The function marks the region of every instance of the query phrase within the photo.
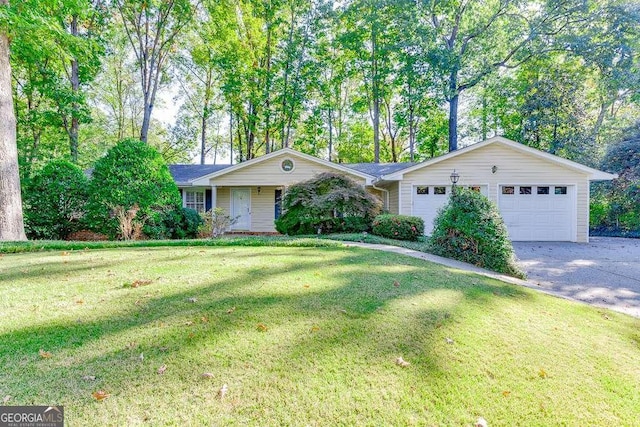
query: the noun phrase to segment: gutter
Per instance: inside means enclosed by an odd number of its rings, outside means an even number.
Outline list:
[[[383,206],[384,204],[384,209],[388,211],[389,207],[389,190],[382,188],[376,186],[376,182],[379,182],[379,179],[376,179],[372,181],[372,188],[380,191],[384,193],[385,194],[384,199]]]

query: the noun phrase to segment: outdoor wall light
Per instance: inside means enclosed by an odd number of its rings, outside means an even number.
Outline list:
[[[261,192],[261,188],[259,185],[257,188],[257,194],[260,194]]]
[[[459,179],[459,175],[460,174],[456,173],[455,169],[454,169],[450,176],[450,179],[453,185],[456,185]]]
[[[496,174],[495,173],[497,172],[498,168],[498,167],[494,165],[494,167],[493,165],[491,169],[492,173]]]

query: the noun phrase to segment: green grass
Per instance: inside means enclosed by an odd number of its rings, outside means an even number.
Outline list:
[[[0,398],[11,396],[7,404],[64,404],[67,425],[426,425],[472,425],[480,415],[492,425],[637,425],[640,398],[640,320],[562,300],[486,278],[394,254],[343,247],[194,247],[186,246],[25,253],[0,255]],[[111,397],[99,402],[92,398],[93,391],[105,390]],[[222,401],[215,396],[221,385],[228,384],[228,393]],[[403,369],[393,362],[399,356],[412,364]],[[130,287],[135,280],[152,280],[147,286]],[[39,356],[40,349],[52,353],[50,359]],[[163,363],[168,368],[162,376],[156,372]],[[96,376],[96,381],[82,379],[85,375]],[[213,378],[200,378],[207,371]]]

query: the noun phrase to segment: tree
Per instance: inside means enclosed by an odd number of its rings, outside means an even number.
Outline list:
[[[11,68],[9,54],[9,37],[7,33],[7,24],[5,20],[0,31],[0,241],[13,241],[26,240],[23,217],[21,192],[20,191],[20,179],[18,167],[18,157],[16,139],[16,122],[13,103],[11,79]],[[5,10],[8,5],[8,0],[0,0],[0,8]]]
[[[464,1],[441,0],[430,0],[424,2],[421,12],[420,20],[422,24],[430,27],[434,34],[434,47],[428,51],[431,63],[441,72],[442,90],[445,98],[449,105],[449,152],[458,149],[458,114],[459,98],[462,93],[474,87],[499,68],[514,68],[539,53],[551,48],[549,40],[554,40],[558,35],[573,29],[577,23],[584,20],[584,3],[579,0],[562,0],[545,3],[520,2],[513,0]]]
[[[122,25],[137,60],[143,97],[143,116],[140,134],[140,140],[146,143],[151,122],[151,117],[157,93],[161,83],[161,78],[166,66],[168,58],[175,46],[178,37],[192,20],[194,10],[189,0],[114,0],[114,4],[119,14]]]

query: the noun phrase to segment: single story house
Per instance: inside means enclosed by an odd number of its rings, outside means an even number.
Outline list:
[[[372,164],[339,164],[330,162],[287,148],[236,165],[171,165],[170,170],[182,194],[184,206],[203,211],[215,206],[223,209],[238,220],[231,226],[232,231],[263,232],[275,232],[274,219],[280,215],[282,195],[287,186],[308,179],[321,172],[337,172],[347,175],[381,198],[386,209],[391,213],[419,216],[425,220],[425,234],[430,234],[438,209],[446,203],[452,187],[451,176],[454,171],[460,177],[456,185],[471,188],[480,192],[496,203],[504,219],[511,239],[515,241],[558,241],[589,242],[589,213],[590,181],[609,180],[618,177],[501,137],[496,137],[420,163]]]

